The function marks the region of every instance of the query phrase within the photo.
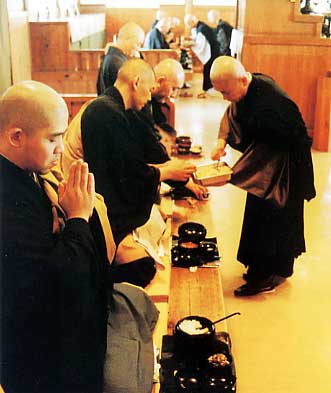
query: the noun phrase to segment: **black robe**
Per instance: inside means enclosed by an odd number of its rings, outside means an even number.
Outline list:
[[[200,33],[204,35],[210,46],[211,56],[207,63],[204,64],[203,69],[203,90],[206,91],[213,87],[210,78],[210,72],[213,61],[220,55],[219,45],[216,39],[216,35],[212,28],[200,20],[197,24],[196,29],[197,34]]]
[[[227,22],[220,19],[216,28],[216,38],[218,42],[219,45],[220,55],[229,56],[231,56],[230,44],[233,27]]]
[[[92,102],[86,109],[82,116],[81,126],[84,157],[95,176],[96,182],[96,190],[104,197],[115,241],[117,244],[134,229],[144,224],[149,218],[152,206],[156,199],[161,171],[148,165],[144,159],[144,147],[138,133],[131,124],[129,115],[125,109],[122,97],[114,86],[106,90],[105,94]]]
[[[131,125],[134,130],[135,128],[136,136],[140,141],[140,142],[143,147],[143,157],[144,161],[148,164],[161,164],[167,162],[170,158],[166,150],[166,149],[160,141],[161,137],[158,130],[154,127],[155,125],[153,115],[151,111],[152,109],[150,101],[142,110],[138,112],[133,110],[127,111],[128,117]]]
[[[165,36],[155,27],[154,26],[148,34],[147,48],[150,49],[169,49],[169,45],[165,38]]]
[[[99,68],[97,82],[97,91],[98,95],[103,94],[108,87],[113,86],[116,80],[118,72],[121,67],[129,58],[122,50],[116,47],[110,46]]]
[[[264,200],[248,194],[247,198],[241,237],[238,253],[238,260],[251,269],[256,276],[264,276],[275,273],[286,277],[291,275],[293,271],[293,262],[295,258],[305,251],[304,226],[303,214],[304,200],[311,200],[315,195],[313,171],[310,148],[311,144],[303,119],[297,106],[279,87],[271,78],[261,74],[253,74],[251,83],[245,97],[237,103],[232,103],[232,109],[235,114],[235,121],[240,125],[241,133],[241,139],[239,144],[231,138],[231,134],[227,135],[220,131],[219,137],[227,139],[231,146],[242,151],[252,142],[262,142],[282,151],[289,152],[290,162],[290,184],[288,200],[284,208],[277,208],[270,201]]]
[[[106,343],[107,302],[103,281],[105,265],[101,260],[89,224],[82,219],[72,219],[66,222],[63,232],[59,235],[52,234],[53,224],[52,206],[43,189],[24,171],[0,155],[0,218],[1,306],[1,383],[6,393],[91,393],[102,392],[103,365]]]

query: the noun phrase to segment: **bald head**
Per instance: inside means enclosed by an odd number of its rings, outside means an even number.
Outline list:
[[[159,9],[156,12],[156,19],[159,20],[163,18],[167,17],[167,13],[163,10]]]
[[[183,85],[185,76],[183,68],[179,62],[173,59],[169,58],[163,60],[154,67],[154,69],[155,75],[157,79],[161,77],[163,77],[169,81],[174,82],[180,87]]]
[[[185,74],[183,69],[180,63],[173,59],[169,58],[163,60],[155,66],[154,70],[157,82],[157,86],[153,92],[153,97],[157,99],[157,101],[164,102],[167,98],[175,96],[178,89],[182,87],[185,79]]]
[[[16,84],[7,89],[2,96],[0,100],[0,132],[2,133],[10,127],[15,127],[24,129],[27,133],[33,133],[37,128],[46,127],[60,119],[66,122],[68,114],[67,107],[65,103],[55,90],[42,83],[34,81],[25,81]]]
[[[115,86],[119,84],[126,83],[130,83],[138,76],[143,79],[151,77],[155,78],[154,77],[154,73],[152,67],[148,63],[141,59],[131,59],[126,62],[123,65],[120,69],[118,73],[116,83],[115,81]]]
[[[251,74],[245,70],[244,66],[236,59],[229,56],[219,56],[213,63],[211,68],[210,75],[211,81],[215,89],[219,91],[223,94],[224,98],[230,101],[235,102],[239,101],[242,97],[246,95],[249,85],[251,81]]]
[[[128,56],[133,56],[139,50],[143,43],[145,34],[143,29],[137,24],[133,22],[128,22],[121,27],[118,33],[117,42],[117,46]]]
[[[0,153],[22,169],[41,172],[49,170],[58,158],[59,154],[63,151],[62,136],[66,129],[68,122],[68,112],[67,107],[64,101],[55,90],[42,83],[34,81],[25,81],[16,84],[6,90],[0,99]]]
[[[131,108],[139,110],[151,99],[151,92],[155,85],[155,80],[154,71],[148,63],[141,59],[131,59],[123,64],[118,73],[116,81],[114,86],[120,91],[125,104],[126,109]]]
[[[216,26],[218,23],[220,19],[220,12],[216,10],[212,9],[208,11],[207,16],[208,23],[212,26]]]
[[[171,19],[168,17],[163,17],[157,22],[156,27],[163,35],[166,35],[170,29],[171,25]]]
[[[198,20],[196,16],[192,14],[186,14],[184,18],[184,22],[186,26],[192,29],[193,28],[197,26]]]

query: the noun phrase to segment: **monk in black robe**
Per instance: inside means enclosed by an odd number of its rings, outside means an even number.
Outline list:
[[[151,91],[154,87],[155,79],[153,71],[147,63],[140,59],[131,59],[126,62],[120,70],[114,86],[106,90],[105,94],[92,102],[84,111],[81,122],[81,133],[84,156],[95,176],[96,182],[96,190],[104,197],[116,244],[120,247],[133,230],[145,224],[148,220],[158,192],[159,182],[165,179],[186,180],[193,172],[196,167],[178,162],[171,162],[163,164],[159,167],[148,165],[145,160],[144,153],[144,145],[127,111],[131,109],[139,111],[151,97]],[[143,257],[135,262],[126,261],[118,267],[117,271],[123,270],[123,275],[119,275],[119,280],[129,281],[131,277],[134,282],[141,275],[138,285],[146,286],[154,276],[155,272],[154,260],[149,257]],[[144,268],[145,274],[140,273]],[[119,262],[116,256],[115,262]]]
[[[261,143],[277,151],[282,155],[286,153],[289,160],[289,185],[287,201],[283,207],[279,207],[270,201],[248,193],[247,198],[244,219],[237,259],[249,269],[244,276],[248,283],[235,290],[236,296],[247,296],[272,290],[293,274],[294,259],[305,251],[304,226],[303,216],[304,200],[311,200],[315,195],[313,171],[310,148],[311,142],[298,107],[276,83],[269,76],[247,73],[240,62],[230,57],[223,56],[218,58],[212,66],[211,77],[214,86],[231,104],[222,121],[217,145],[212,154],[212,159],[218,159],[225,154],[224,149],[227,142],[240,151],[244,151],[252,143]],[[251,159],[254,161],[254,153]]]
[[[113,86],[117,77],[117,74],[122,65],[130,58],[136,56],[144,40],[144,32],[140,26],[133,22],[128,22],[121,27],[118,33],[116,44],[107,47],[105,55],[99,68],[96,86],[98,95],[103,94],[108,87]]]
[[[192,29],[192,35],[194,38],[194,44],[192,47],[192,49],[195,53],[203,65],[203,83],[202,87],[203,91],[198,94],[198,98],[206,98],[206,92],[213,87],[210,78],[210,71],[213,61],[220,55],[218,42],[217,42],[215,33],[212,28],[205,23],[199,20],[196,16],[191,14],[186,14],[184,20],[186,26]]]
[[[145,41],[144,46],[146,49],[169,49],[170,47],[168,42],[167,41],[167,34],[169,31],[170,27],[170,23],[168,18],[163,18],[157,22],[147,34],[146,37]]]
[[[95,393],[103,391],[103,365],[106,347],[107,303],[104,281],[107,264],[104,246],[100,245],[96,238],[103,239],[98,219],[93,215],[94,225],[89,218],[93,209],[94,192],[93,179],[85,162],[76,162],[73,166],[67,183],[60,186],[59,193],[44,177],[55,165],[63,149],[62,136],[67,126],[68,116],[67,106],[54,90],[38,82],[26,81],[10,87],[0,99],[0,176],[1,312],[1,362],[1,383],[6,393]],[[99,235],[92,234],[92,225],[99,228]]]

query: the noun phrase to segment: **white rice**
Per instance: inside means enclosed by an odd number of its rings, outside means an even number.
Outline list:
[[[209,329],[207,327],[203,328],[200,322],[201,321],[199,321],[195,319],[186,319],[179,324],[179,328],[184,332],[190,335],[196,335],[209,333]]]

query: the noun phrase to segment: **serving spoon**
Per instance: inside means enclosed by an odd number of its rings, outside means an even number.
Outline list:
[[[229,318],[235,315],[241,315],[241,313],[240,312],[237,312],[233,313],[227,316],[217,320],[212,323],[215,324],[216,324]]]

